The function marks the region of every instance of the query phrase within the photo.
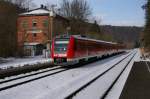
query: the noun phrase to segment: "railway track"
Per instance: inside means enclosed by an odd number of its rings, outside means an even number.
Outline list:
[[[12,81],[24,78],[36,75],[40,74],[54,70],[61,69],[63,67],[57,66],[59,67],[49,68],[45,69],[40,71],[38,71],[31,73],[25,74],[20,76],[19,74],[19,76],[9,77],[8,79],[4,80],[2,79],[0,82],[0,84],[6,83]]]
[[[51,76],[59,73],[64,72],[70,69],[71,68],[67,68],[57,67],[56,68],[52,68],[52,69],[42,71],[31,74],[18,77],[2,81],[0,81],[0,91],[3,91],[14,87],[28,83],[32,81],[38,80],[39,79],[44,78],[48,76]]]
[[[102,94],[102,99],[106,99],[105,98],[114,85],[117,81],[123,72],[127,67],[130,62],[131,62],[134,57],[136,53],[137,52],[133,53],[132,53],[127,56],[112,66],[108,69],[97,76],[85,84],[83,85],[79,88],[65,97],[65,99],[72,99],[72,98],[83,90],[85,89],[97,80],[99,79],[108,72],[114,68],[120,63],[124,61],[126,59],[132,55],[132,56],[125,66],[124,67],[122,71],[121,71],[117,77],[113,82],[110,87],[105,91],[107,92],[104,92],[103,96]]]

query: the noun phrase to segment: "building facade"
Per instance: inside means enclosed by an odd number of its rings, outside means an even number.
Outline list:
[[[50,45],[52,38],[56,36],[57,35],[62,34],[67,32],[67,28],[69,27],[69,20],[57,14],[53,11],[51,11],[42,6],[40,7],[42,8],[38,8],[25,13],[20,14],[18,18],[17,25],[18,28],[17,33],[18,52],[19,54],[23,54],[28,56],[32,56],[39,55],[43,54],[43,50],[50,50]]]

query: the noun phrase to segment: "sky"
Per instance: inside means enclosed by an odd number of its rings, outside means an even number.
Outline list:
[[[140,7],[145,4],[146,0],[87,0],[87,1],[90,6],[92,10],[92,18],[94,18],[102,25],[107,25],[124,26],[144,26],[144,14],[145,14],[143,9]],[[59,8],[59,6],[62,1],[63,0],[33,0],[33,1],[37,6],[38,7],[42,4],[50,3],[51,4],[56,4]]]

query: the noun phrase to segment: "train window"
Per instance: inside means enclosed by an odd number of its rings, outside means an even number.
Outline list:
[[[69,40],[65,39],[64,40],[62,39],[56,39],[55,42],[55,46],[54,44],[55,48],[56,49],[54,49],[56,53],[63,53],[67,51],[67,47],[68,47]]]

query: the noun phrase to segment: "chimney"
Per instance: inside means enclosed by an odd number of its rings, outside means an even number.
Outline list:
[[[41,8],[44,8],[44,6],[45,5],[41,4]]]
[[[44,9],[47,9],[47,6],[44,6]]]

